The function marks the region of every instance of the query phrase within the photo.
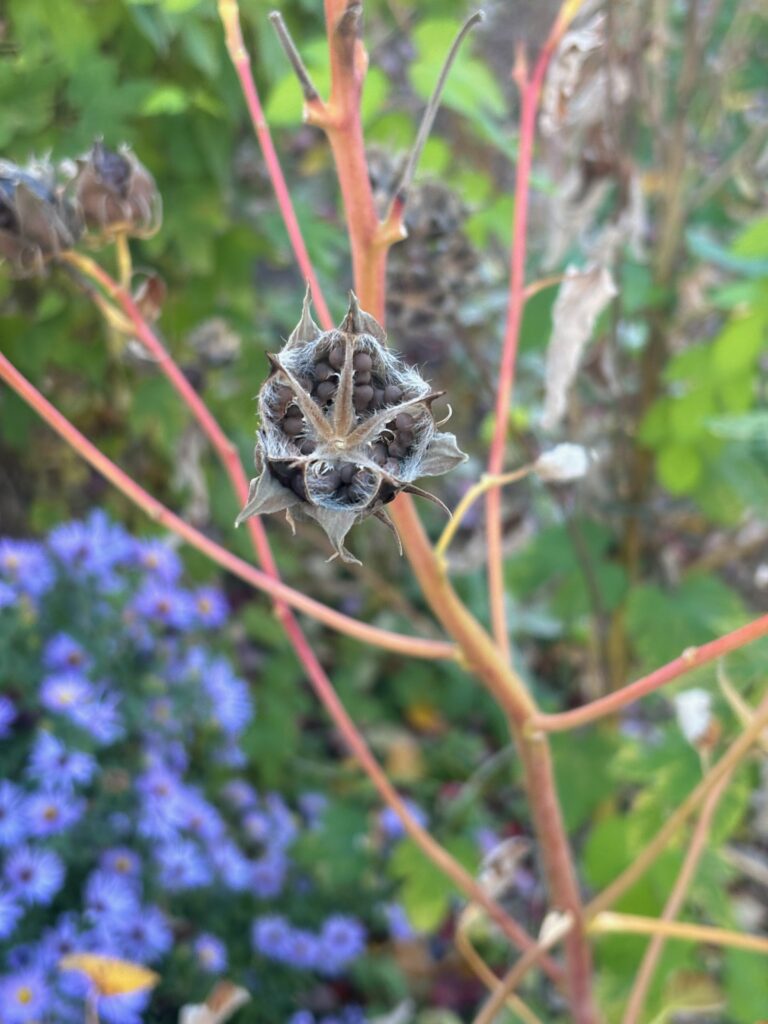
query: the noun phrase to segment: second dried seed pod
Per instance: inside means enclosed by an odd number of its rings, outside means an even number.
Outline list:
[[[248,502],[237,519],[238,524],[253,515],[284,510],[290,518],[313,518],[323,527],[337,554],[345,561],[357,561],[344,546],[345,537],[354,524],[373,514],[391,526],[384,508],[402,489],[429,496],[413,483],[422,476],[442,475],[466,459],[452,434],[440,432],[431,408],[438,396],[415,368],[408,367],[386,345],[386,334],[375,319],[360,309],[356,297],[352,293],[349,310],[338,328],[322,332],[312,319],[307,296],[301,319],[280,353],[270,356],[271,372],[259,394],[260,427],[254,456],[259,475],[252,481]]]

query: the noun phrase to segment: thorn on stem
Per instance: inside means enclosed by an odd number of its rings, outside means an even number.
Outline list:
[[[286,25],[281,13],[278,11],[274,11],[268,16],[273,25],[286,55],[300,83],[304,99],[308,102],[316,102],[320,100],[320,96],[302,59]]]
[[[476,12],[466,20],[457,34],[445,60],[432,95],[426,107],[414,142],[407,159],[401,175],[393,191],[387,214],[387,220],[403,218],[409,190],[418,162],[431,130],[448,76],[457,56],[462,43],[469,32],[485,18],[483,10]]]

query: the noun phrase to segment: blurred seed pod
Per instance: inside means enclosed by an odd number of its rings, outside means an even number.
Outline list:
[[[441,182],[428,181],[411,184],[405,218],[408,237],[391,250],[388,267],[387,323],[392,334],[397,336],[404,358],[410,363],[426,363],[436,366],[455,355],[456,339],[464,333],[463,311],[480,279],[480,256],[463,231],[469,212],[455,192]],[[370,179],[380,214],[385,214],[388,200],[399,178],[401,163],[390,154],[378,148],[371,148],[368,153]]]
[[[105,240],[118,233],[123,233],[136,237],[146,238],[157,232],[162,222],[162,202],[153,177],[126,145],[117,152],[107,149],[98,138],[88,153],[77,161],[77,172],[71,186],[89,232]]]
[[[76,209],[64,196],[56,181],[55,170],[49,162],[32,162],[24,169],[8,161],[0,160],[0,262],[7,261],[16,277],[27,277],[43,273],[47,262],[75,245],[81,233],[82,225]]]
[[[238,517],[237,524],[254,515],[284,510],[293,524],[293,518],[313,518],[323,527],[337,554],[348,563],[358,561],[344,548],[344,539],[354,524],[373,514],[394,529],[384,507],[402,490],[432,498],[413,483],[418,477],[444,474],[467,458],[459,449],[454,435],[438,431],[431,406],[439,396],[415,369],[409,368],[387,347],[384,330],[373,317],[361,310],[353,293],[348,312],[337,329],[322,332],[311,318],[307,293],[301,320],[279,354],[269,356],[272,370],[259,395],[260,428],[255,451],[255,462],[259,475],[252,481],[248,502]]]

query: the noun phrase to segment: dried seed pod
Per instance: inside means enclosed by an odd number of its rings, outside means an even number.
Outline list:
[[[33,162],[23,169],[8,161],[0,160],[0,262],[8,260],[16,277],[25,277],[42,273],[47,261],[74,247],[81,233],[81,224],[75,208],[63,197],[61,189],[57,186],[54,168],[49,163]]]
[[[149,237],[159,229],[162,217],[161,199],[153,177],[130,150],[123,145],[118,152],[107,149],[98,138],[88,153],[78,161],[78,170],[73,183],[74,194],[83,213],[88,230],[107,238],[121,231],[137,237]]]
[[[413,485],[419,477],[444,474],[466,459],[453,435],[438,431],[431,405],[438,396],[416,370],[407,366],[387,347],[384,331],[374,318],[361,310],[353,293],[348,312],[337,329],[322,332],[311,318],[308,293],[300,322],[279,354],[270,356],[271,372],[259,394],[260,429],[255,450],[255,463],[259,474],[252,482],[248,501],[237,520],[238,524],[253,515],[284,510],[290,518],[313,518],[323,527],[336,552],[344,561],[358,561],[344,548],[344,539],[354,524],[373,514],[391,525],[384,508],[402,489],[431,497]],[[357,374],[368,375],[361,384]]]

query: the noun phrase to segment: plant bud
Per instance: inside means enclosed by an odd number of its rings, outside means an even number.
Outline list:
[[[373,514],[393,528],[384,508],[402,490],[433,497],[413,485],[415,480],[424,475],[442,475],[466,459],[452,434],[438,432],[431,406],[438,396],[416,370],[407,366],[387,346],[383,329],[373,317],[361,310],[353,293],[348,312],[337,329],[322,332],[311,319],[308,293],[300,322],[279,354],[270,356],[271,372],[259,394],[260,429],[255,450],[255,462],[259,475],[252,481],[248,501],[237,520],[237,524],[254,515],[285,510],[289,520],[308,518],[316,520],[326,532],[337,554],[345,561],[358,561],[344,548],[344,539],[354,524]]]
[[[47,262],[62,252],[73,248],[81,232],[81,225],[75,209],[64,197],[56,184],[54,168],[49,164],[33,162],[25,170],[8,161],[0,160],[0,260],[9,262],[16,277],[32,276],[42,273]]]
[[[78,170],[72,185],[76,200],[82,210],[87,228],[92,232],[106,239],[121,232],[138,237],[149,237],[159,229],[162,217],[161,199],[153,178],[149,172],[126,146],[122,146],[119,152],[108,150],[98,138],[88,154],[78,160]]]

